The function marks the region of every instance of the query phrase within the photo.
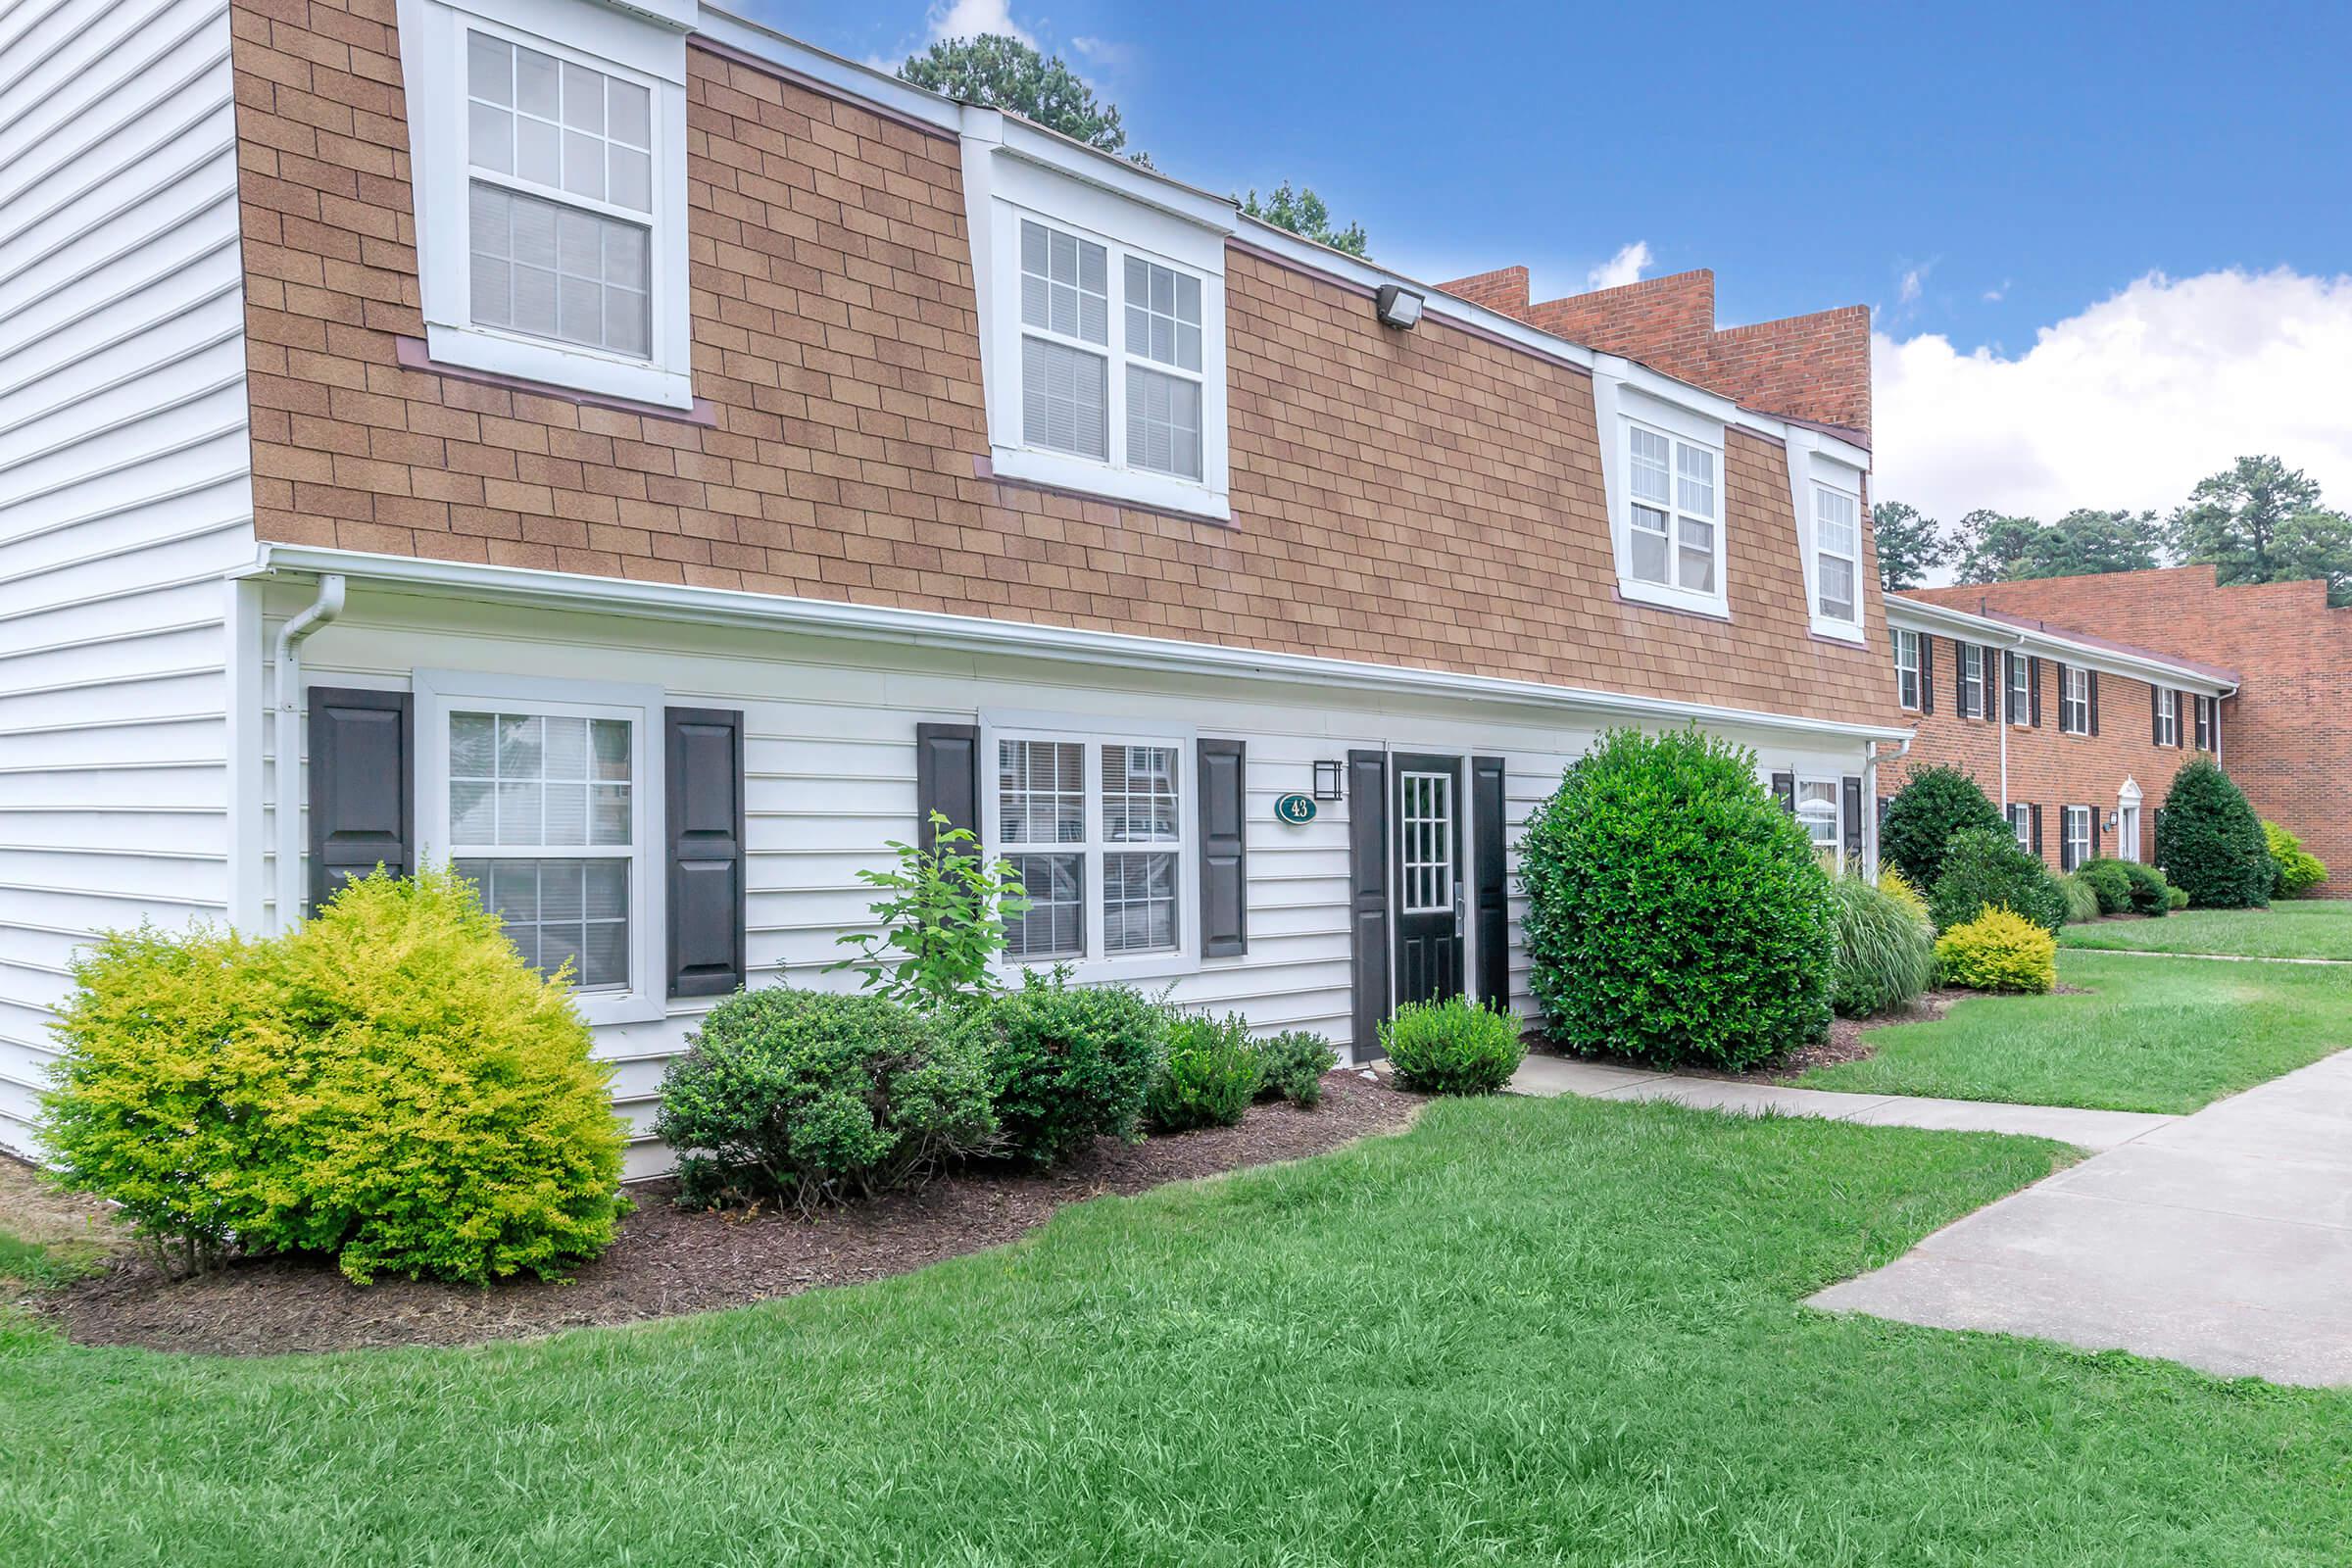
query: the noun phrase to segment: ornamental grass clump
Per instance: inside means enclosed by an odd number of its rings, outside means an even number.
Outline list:
[[[969,1037],[942,1028],[920,1011],[878,996],[829,994],[779,986],[733,996],[714,1006],[664,1074],[655,1131],[681,1154],[680,1202],[693,1208],[768,1196],[789,1198],[805,1210],[828,1200],[872,1195],[920,1180],[948,1161],[988,1152],[997,1137],[985,1059]]]
[[[1934,931],[1928,919],[1893,896],[1855,875],[1834,879],[1831,889],[1836,921],[1836,960],[1832,999],[1833,1009],[1843,1017],[1863,1017],[1894,1010],[1914,1001],[1929,986],[1934,970]]]
[[[2078,872],[2059,878],[2059,885],[2067,906],[2065,919],[2068,924],[2086,923],[2098,919],[2102,912],[2102,904],[2097,890]]]
[[[2156,860],[2170,881],[2186,892],[2190,906],[2202,907],[2267,906],[2278,870],[2259,821],[2240,790],[2211,759],[2200,755],[2178,770],[2157,822]]]
[[[2040,924],[2004,907],[1994,907],[1947,931],[1936,944],[1936,962],[1946,985],[1990,992],[2039,994],[2054,990],[2056,939]]]
[[[357,1283],[387,1273],[482,1283],[523,1272],[553,1277],[605,1248],[628,1202],[618,1192],[624,1135],[565,979],[545,979],[524,962],[465,880],[443,868],[404,880],[382,873],[349,884],[304,926],[264,941],[199,928],[175,937],[148,929],[104,937],[76,965],[77,990],[56,1027],[64,1050],[46,1104],[49,1144],[65,1185],[121,1202],[135,1227],[188,1266],[201,1267],[233,1252],[328,1254]]]
[[[1752,753],[1693,728],[1651,735],[1630,730],[1611,732],[1566,771],[1559,789],[1531,814],[1520,847],[1531,982],[1552,1040],[1574,1054],[1615,1053],[1651,1062],[1740,1069],[1822,1037],[1828,1028],[1835,958],[1835,909],[1829,884],[1806,830],[1764,790]]]

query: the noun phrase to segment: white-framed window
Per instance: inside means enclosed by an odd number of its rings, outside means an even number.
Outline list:
[[[2031,806],[2023,803],[2013,803],[2006,808],[2006,814],[2019,848],[2030,853],[2034,852],[2031,837]]]
[[[1821,619],[1858,627],[1861,618],[1859,496],[1819,483],[1814,487],[1815,612]]]
[[[645,16],[586,0],[401,0],[403,66],[409,77],[420,279],[429,356],[437,361],[579,390],[682,408],[692,407],[687,288],[683,34]]]
[[[1016,965],[1068,963],[1087,976],[1165,974],[1186,965],[1193,953],[1195,873],[1189,735],[1027,727],[990,728],[984,812],[990,852],[1006,859],[1023,884],[1030,907],[1006,922],[1005,960]]]
[[[2087,806],[2070,806],[2063,807],[2064,862],[2068,868],[2080,867],[2090,858],[2091,832],[2091,808]]]
[[[1798,778],[1796,785],[1796,814],[1800,823],[1805,826],[1816,850],[1834,868],[1842,869],[1842,827],[1838,781]]]
[[[1986,651],[1977,644],[1959,644],[1961,694],[1961,716],[1988,716],[1984,662]]]
[[[2006,673],[2006,720],[2013,725],[2028,725],[2032,720],[2031,661],[2025,656],[2011,654],[2005,656]]]
[[[1629,418],[1625,421],[1626,488],[1624,575],[1642,597],[1719,611],[1724,603],[1722,451]]]
[[[2180,744],[2179,693],[2173,689],[2157,688],[2155,692],[2155,739],[2158,746],[2178,748]]]
[[[1007,120],[996,123],[1001,142],[967,123],[964,146],[965,199],[972,227],[993,472],[999,478],[1046,485],[1219,520],[1230,519],[1223,229],[1193,221],[1160,181]]]
[[[2195,750],[2210,753],[2215,750],[2215,735],[2218,718],[2218,697],[2196,696],[2194,702]]]
[[[1902,708],[1915,710],[1921,708],[1921,674],[1919,634],[1913,630],[1902,628],[1891,628],[1889,633],[1898,684],[1898,702]]]
[[[2059,709],[2060,730],[2064,733],[2086,735],[2089,729],[2090,672],[2079,666],[2063,665]]]
[[[569,962],[582,1015],[594,1024],[661,1017],[663,1008],[661,734],[662,697],[658,689],[462,672],[420,671],[416,675],[417,745],[416,798],[421,854],[425,862],[449,862],[474,883],[526,961],[552,975]]]

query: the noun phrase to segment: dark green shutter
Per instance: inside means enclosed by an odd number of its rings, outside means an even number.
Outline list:
[[[1371,1061],[1383,1054],[1378,1032],[1389,1013],[1391,937],[1389,924],[1387,779],[1386,753],[1374,750],[1357,750],[1348,753],[1351,991],[1352,995],[1351,1052],[1355,1062]]]
[[[1920,710],[1923,714],[1933,714],[1935,710],[1934,692],[1935,667],[1934,655],[1934,636],[1923,632],[1919,638],[1919,668]]]
[[[1245,742],[1237,740],[1203,738],[1198,742],[1197,772],[1200,786],[1201,952],[1207,957],[1231,956],[1247,953],[1246,777]]]
[[[409,692],[313,687],[308,693],[309,907],[315,912],[347,878],[368,876],[380,864],[396,874],[412,874],[416,868],[413,700]],[[293,776],[294,760],[278,759],[281,779]]]
[[[1863,793],[1861,776],[1849,775],[1841,778],[1841,796],[1843,846],[1848,868],[1857,869],[1861,866],[1864,849],[1864,825],[1862,811]]]
[[[1509,1004],[1508,962],[1509,956],[1508,907],[1505,837],[1505,760],[1492,757],[1472,758],[1472,789],[1474,906],[1478,1001],[1507,1011]]]
[[[2099,680],[2097,671],[2093,670],[2086,673],[2088,711],[2088,733],[2094,737],[2099,734]]]
[[[980,732],[975,724],[917,723],[916,729],[917,751],[917,845],[926,852],[935,847],[935,831],[930,818],[934,811],[946,816],[951,827],[980,833],[978,746]]]
[[[1791,772],[1776,772],[1771,775],[1771,791],[1786,811],[1793,816],[1796,805],[1796,786],[1795,775]]]
[[[747,858],[746,853],[743,713],[732,710],[669,709],[665,714],[665,800],[667,869],[667,991],[671,997],[720,996],[742,989],[746,982]]]
[[[2030,723],[2034,727],[2040,727],[2042,720],[2042,662],[2038,657],[2030,657],[2028,662],[2029,683],[2029,701],[2028,705]]]

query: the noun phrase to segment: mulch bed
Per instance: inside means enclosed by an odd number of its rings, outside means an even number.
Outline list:
[[[1254,1107],[1238,1126],[1151,1138],[1133,1147],[1106,1140],[1065,1166],[1041,1175],[975,1169],[946,1174],[922,1187],[804,1217],[794,1209],[691,1213],[674,1207],[668,1181],[632,1186],[637,1209],[622,1221],[614,1245],[564,1284],[519,1280],[482,1288],[390,1279],[358,1288],[318,1258],[270,1258],[239,1262],[209,1276],[175,1281],[146,1255],[126,1251],[102,1275],[44,1294],[34,1304],[75,1342],[239,1355],[398,1346],[445,1346],[510,1339],[731,1307],[818,1288],[875,1280],[1013,1241],[1070,1203],[1322,1152],[1408,1125],[1424,1101],[1346,1069],[1326,1075],[1324,1102],[1311,1112],[1280,1102]]]

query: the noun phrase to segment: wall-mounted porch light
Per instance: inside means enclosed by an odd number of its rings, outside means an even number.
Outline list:
[[[1342,763],[1337,760],[1319,760],[1313,763],[1313,796],[1316,801],[1337,801],[1342,799]]]
[[[1376,300],[1376,313],[1382,324],[1400,329],[1411,329],[1421,318],[1424,296],[1404,289],[1401,285],[1391,283],[1379,287]]]

